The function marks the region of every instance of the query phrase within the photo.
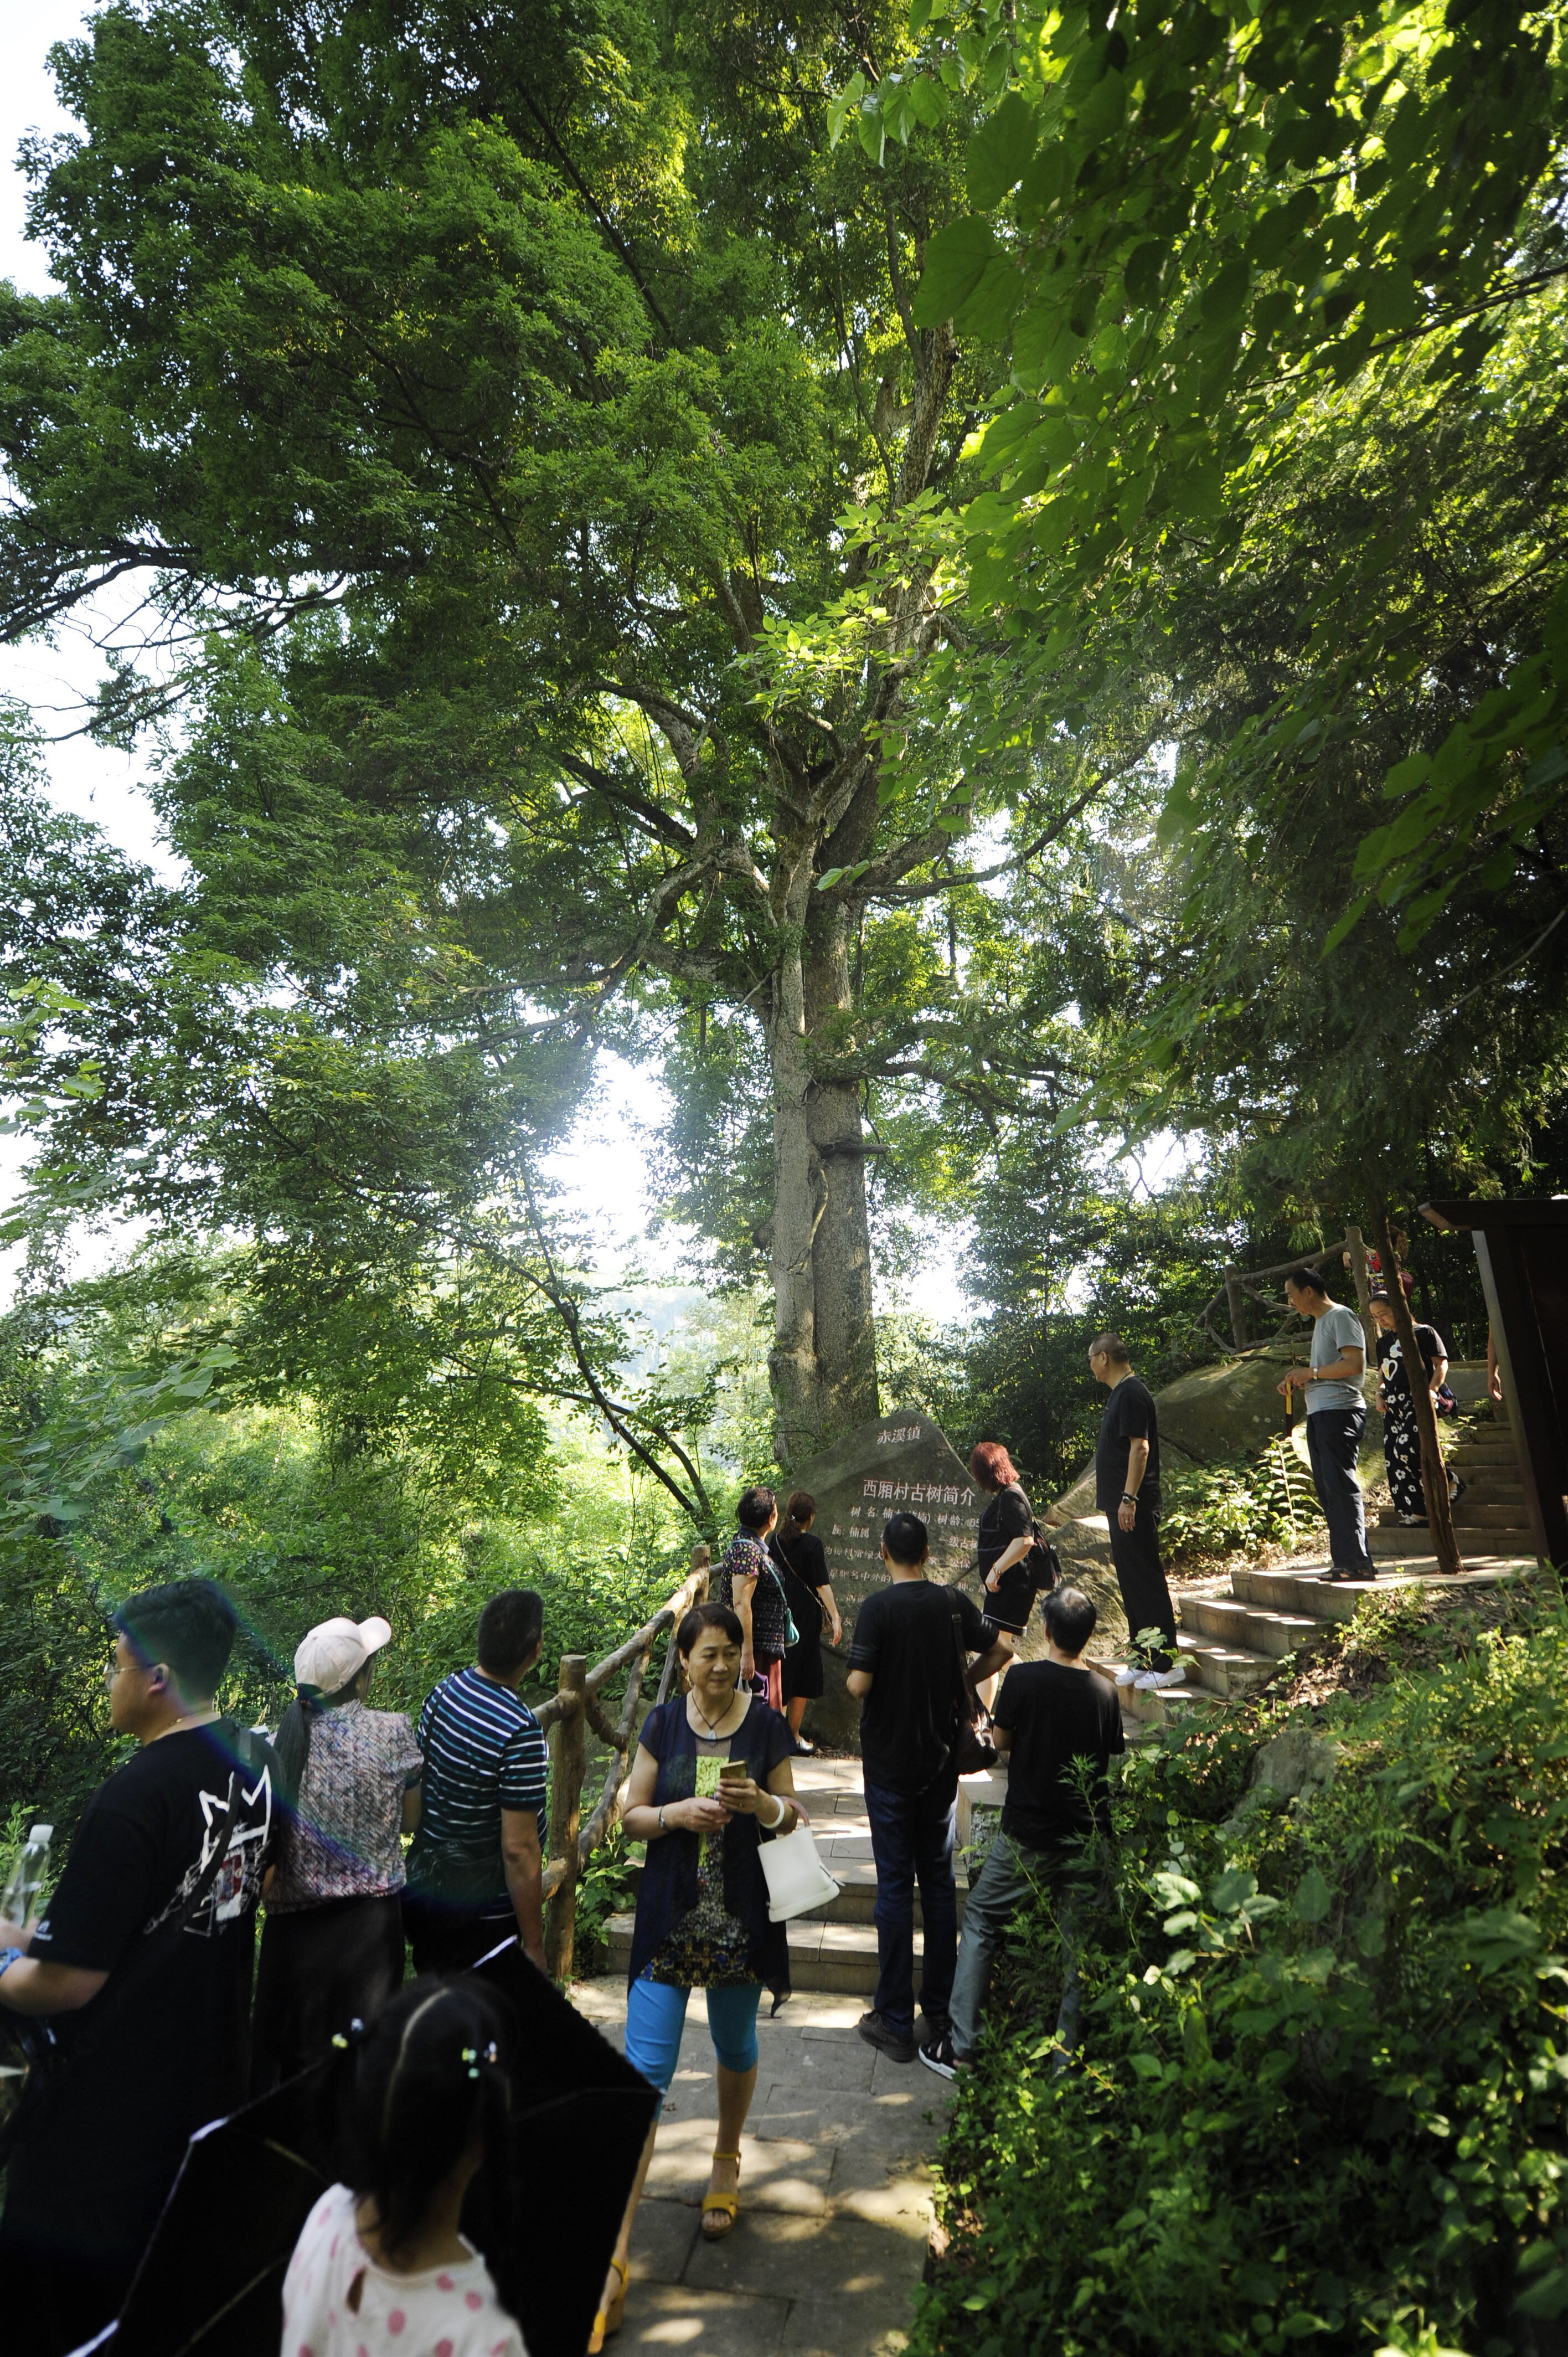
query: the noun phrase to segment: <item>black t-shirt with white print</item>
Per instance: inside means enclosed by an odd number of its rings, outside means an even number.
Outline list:
[[[1412,1398],[1408,1371],[1404,1363],[1402,1345],[1397,1333],[1379,1330],[1379,1373],[1385,1391],[1391,1397]],[[1429,1324],[1417,1321],[1414,1325],[1415,1339],[1423,1360],[1428,1388],[1430,1384],[1432,1368],[1438,1358],[1447,1358],[1446,1349],[1437,1330]]]
[[[33,1935],[33,1956],[109,1974],[103,1987],[83,2008],[51,2018],[59,2061],[44,2091],[37,2123],[67,2208],[91,2184],[96,2211],[112,2226],[115,2187],[125,2188],[129,2212],[161,2205],[191,2132],[244,2100],[254,1918],[274,1823],[274,1761],[264,1744],[256,1744],[253,1765],[241,1760],[233,1721],[171,1732],[142,1748],[92,1795],[74,1838],[62,1876]],[[238,1774],[239,1803],[222,1862],[188,1926],[177,1921],[210,1856],[225,1818],[231,1771]]]

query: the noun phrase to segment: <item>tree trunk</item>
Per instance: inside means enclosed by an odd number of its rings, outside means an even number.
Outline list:
[[[1373,1227],[1382,1261],[1388,1294],[1413,1402],[1420,1443],[1422,1472],[1429,1527],[1440,1572],[1455,1575],[1464,1569],[1454,1529],[1446,1473],[1443,1461],[1434,1406],[1409,1306],[1401,1283],[1391,1223],[1386,1206],[1380,1200],[1373,1206]]]
[[[878,1412],[871,1259],[865,1170],[865,1152],[858,1083],[817,1078],[812,1063],[834,1048],[833,1030],[851,1011],[850,963],[843,914],[835,909],[803,953],[788,951],[775,977],[768,1040],[773,1092],[775,1182],[772,1240],[776,1335],[768,1363],[775,1414],[775,1453],[782,1468],[795,1467]]]

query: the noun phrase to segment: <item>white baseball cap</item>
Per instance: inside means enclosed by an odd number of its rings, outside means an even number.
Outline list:
[[[332,1694],[344,1687],[358,1673],[367,1660],[388,1644],[393,1632],[389,1622],[381,1616],[373,1616],[358,1624],[345,1617],[336,1617],[311,1630],[296,1650],[293,1663],[295,1686],[315,1688],[320,1694]]]

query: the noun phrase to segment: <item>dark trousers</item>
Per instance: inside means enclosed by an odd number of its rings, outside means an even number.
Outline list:
[[[445,1975],[468,1971],[486,1954],[519,1931],[515,1914],[509,1902],[500,1906],[488,1901],[486,1909],[431,1898],[409,1889],[403,1896],[403,1916],[416,1975]]]
[[[347,2032],[354,2019],[369,2024],[403,1984],[404,1966],[404,1941],[400,1895],[394,1893],[340,1899],[296,1913],[267,1914],[260,1945],[252,2033],[252,2091],[260,2094],[319,2061],[335,2033]]]
[[[1140,1495],[1133,1531],[1121,1530],[1115,1505],[1108,1512],[1110,1544],[1131,1641],[1134,1646],[1143,1630],[1158,1630],[1165,1647],[1152,1653],[1152,1666],[1158,1671],[1170,1668],[1176,1642],[1174,1609],[1159,1554],[1157,1516]]]
[[[1375,1569],[1367,1545],[1364,1499],[1355,1473],[1367,1415],[1365,1408],[1320,1410],[1308,1414],[1305,1423],[1315,1484],[1328,1526],[1331,1566],[1337,1569],[1371,1575]]]
[[[922,1793],[908,1796],[865,1783],[865,1793],[877,1877],[875,1919],[878,1945],[879,1975],[874,2007],[888,2028],[906,2036],[912,2035],[914,2020],[914,1897],[918,1884],[924,1934],[920,2005],[929,2022],[943,2022],[948,2017],[957,1952],[957,1909],[953,1863],[956,1792],[950,1779],[944,1778]]]
[[[972,2057],[979,2041],[981,2015],[986,1996],[994,1950],[1021,1909],[1036,1893],[1048,1892],[1062,1945],[1064,1978],[1056,2031],[1065,2051],[1075,2051],[1081,2041],[1081,1995],[1079,1964],[1085,1913],[1095,1894],[1080,1846],[1034,1851],[999,1832],[969,1890],[951,2001],[950,2026],[955,2053],[961,2059]]]

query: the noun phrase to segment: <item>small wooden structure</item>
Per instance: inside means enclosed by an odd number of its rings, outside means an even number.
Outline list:
[[[1471,1231],[1480,1272],[1504,1396],[1514,1436],[1528,1516],[1538,1555],[1563,1574],[1568,1568],[1568,1200],[1554,1199],[1442,1200],[1421,1206],[1423,1216],[1437,1228]]]
[[[552,1976],[565,1979],[572,1972],[577,1882],[591,1853],[619,1820],[620,1796],[638,1726],[641,1688],[658,1637],[670,1632],[657,1700],[667,1698],[676,1671],[674,1633],[686,1611],[706,1596],[709,1576],[706,1546],[686,1580],[633,1636],[591,1669],[584,1656],[565,1655],[560,1661],[557,1693],[537,1713],[550,1741],[552,1767],[547,1860],[543,1873],[545,1956]],[[589,1726],[611,1748],[603,1784],[586,1824],[579,1824],[586,1761],[586,1732]],[[600,1689],[623,1668],[627,1673],[618,1721],[611,1722],[599,1701]]]

